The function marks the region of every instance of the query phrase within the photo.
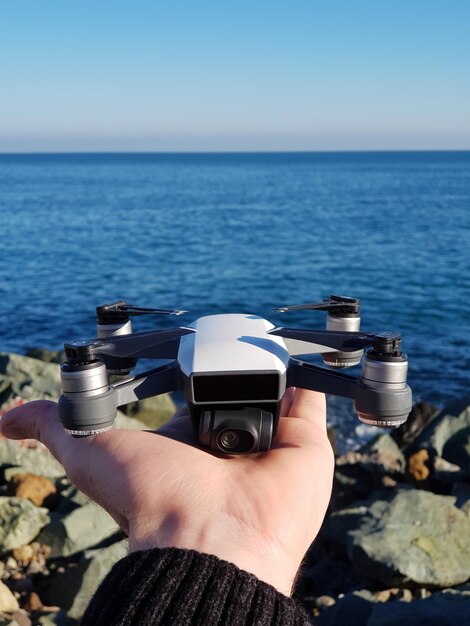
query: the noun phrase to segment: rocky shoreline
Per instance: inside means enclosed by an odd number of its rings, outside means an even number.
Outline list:
[[[333,497],[323,529],[305,559],[295,594],[318,626],[381,626],[470,624],[470,395],[439,412],[426,403],[416,406],[407,423],[396,431],[378,435],[359,450],[337,456]],[[62,468],[43,446],[31,440],[16,442],[0,438],[0,626],[62,626],[78,624],[92,594],[113,563],[126,554],[126,541],[111,517],[79,491],[67,479]],[[0,353],[0,415],[16,403],[39,398],[57,399],[60,393],[59,354],[37,349],[28,356]],[[170,396],[160,396],[126,408],[128,414],[118,414],[117,428],[156,428],[176,410]]]

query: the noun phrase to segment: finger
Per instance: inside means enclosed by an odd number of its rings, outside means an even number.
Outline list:
[[[12,439],[35,439],[43,443],[62,464],[68,450],[73,439],[64,430],[58,416],[58,407],[56,403],[44,400],[27,403],[14,408],[6,413],[0,421],[0,431],[6,437]]]
[[[298,388],[295,391],[295,392],[290,410],[288,414],[291,417],[297,417],[313,423],[321,427],[326,431],[326,398],[324,394],[319,392]]]
[[[281,401],[281,405],[280,416],[288,416],[291,409],[292,404],[295,392],[295,387],[290,387],[286,389],[286,391]]]

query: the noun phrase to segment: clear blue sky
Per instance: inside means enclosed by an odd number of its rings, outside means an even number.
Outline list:
[[[470,149],[470,0],[197,0],[79,0],[5,0],[0,3],[0,152],[18,151],[129,150],[215,150]]]

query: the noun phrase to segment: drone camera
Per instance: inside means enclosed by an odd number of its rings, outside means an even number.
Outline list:
[[[216,452],[232,455],[237,455],[270,450],[273,431],[273,414],[263,409],[252,407],[245,407],[237,410],[232,407],[230,410],[209,408],[204,409],[201,414],[199,432],[199,442],[202,446],[207,447]]]

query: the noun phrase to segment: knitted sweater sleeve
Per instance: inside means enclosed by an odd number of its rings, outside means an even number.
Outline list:
[[[94,595],[81,622],[81,626],[256,626],[304,626],[310,623],[307,614],[294,600],[281,594],[270,585],[259,580],[253,575],[240,569],[233,564],[219,559],[215,556],[177,548],[154,549],[134,552],[115,564]]]

